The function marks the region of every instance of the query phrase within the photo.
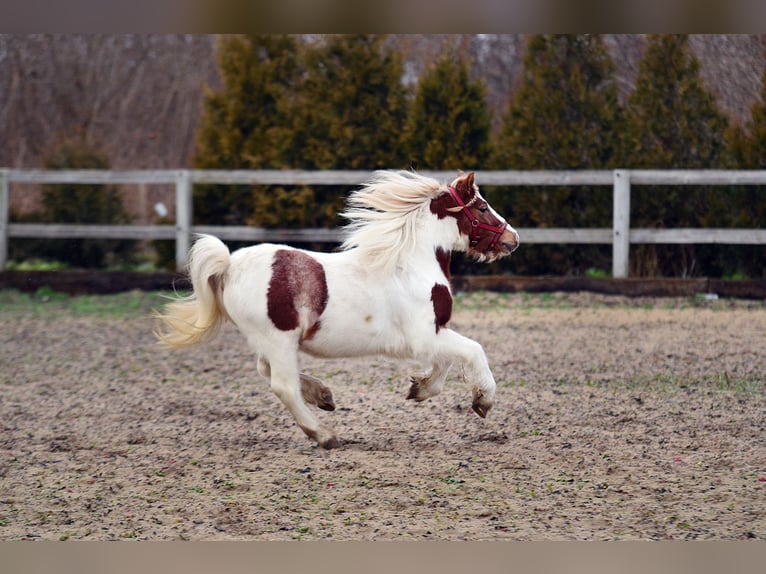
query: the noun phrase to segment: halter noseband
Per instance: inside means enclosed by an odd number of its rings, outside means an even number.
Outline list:
[[[495,226],[479,221],[477,217],[469,210],[469,206],[473,204],[478,198],[478,195],[474,194],[473,198],[466,203],[463,202],[454,188],[449,185],[448,190],[459,206],[448,210],[453,211],[458,211],[462,210],[466,215],[471,223],[471,232],[469,238],[471,247],[477,246],[479,239],[480,229],[484,229],[495,233],[487,250],[493,249],[506,229],[507,227],[507,222],[501,218],[502,222],[502,226]]]

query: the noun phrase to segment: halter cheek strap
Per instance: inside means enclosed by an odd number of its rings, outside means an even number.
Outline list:
[[[466,215],[471,223],[471,232],[469,237],[470,245],[473,247],[477,245],[480,239],[479,235],[481,229],[493,232],[494,235],[487,250],[493,249],[506,229],[507,225],[504,219],[501,226],[495,226],[479,221],[477,217],[470,211],[469,206],[473,204],[479,197],[475,194],[468,203],[463,202],[454,188],[450,186],[448,189],[453,198],[455,199],[459,206],[453,209],[456,211],[462,210]]]

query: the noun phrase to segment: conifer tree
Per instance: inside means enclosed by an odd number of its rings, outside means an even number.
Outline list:
[[[527,39],[522,81],[504,117],[491,162],[493,169],[599,169],[615,167],[621,143],[620,134],[622,115],[618,102],[614,67],[600,35],[534,35]],[[563,188],[545,187],[523,188],[512,187],[491,191],[492,202],[519,227],[606,227],[611,225],[611,192],[605,188],[567,187]],[[528,246],[514,255],[513,267],[517,272],[536,273],[581,273],[591,267],[604,268],[609,265],[610,250],[601,246],[541,246]]]
[[[299,87],[299,105],[294,116],[297,124],[293,136],[299,138],[296,164],[305,169],[359,169],[366,170],[403,167],[405,159],[401,146],[407,111],[407,93],[402,83],[403,67],[400,55],[384,46],[385,37],[381,35],[336,35],[328,38],[326,42],[306,52],[306,73]]]
[[[635,89],[628,99],[628,140],[623,161],[624,167],[653,169],[674,168],[720,168],[724,158],[724,134],[728,122],[720,112],[713,96],[703,85],[698,60],[689,52],[687,35],[655,35],[649,37],[646,52],[640,66]],[[631,198],[633,227],[699,227],[716,222],[721,225],[721,189],[653,186],[649,188],[635,188]],[[672,246],[641,245],[634,249],[631,259],[633,274],[687,275],[712,272],[711,247],[690,245]]]
[[[726,132],[727,146],[727,159],[728,167],[735,169],[754,169],[761,170],[766,169],[766,71],[762,78],[760,97],[752,104],[750,119],[742,126],[734,125]]]
[[[198,147],[194,162],[195,167],[203,169],[274,169],[288,166],[292,142],[290,126],[292,110],[292,96],[299,71],[299,45],[294,37],[283,35],[252,35],[222,38],[219,47],[219,67],[224,87],[219,91],[206,90],[202,123],[198,136]],[[241,224],[252,214],[252,195],[240,186],[201,186],[195,192],[194,217],[197,222]]]
[[[727,122],[719,110],[713,96],[703,85],[699,60],[689,51],[687,35],[653,35],[648,38],[646,51],[640,65],[635,89],[628,99],[629,141],[623,163],[629,168],[709,168],[719,166],[724,148],[723,135]]]
[[[766,71],[762,77],[760,97],[751,107],[751,118],[742,126],[734,125],[727,132],[727,167],[733,169],[749,169],[762,170],[766,169]],[[734,227],[753,228],[766,228],[766,186],[732,186],[728,194],[728,200],[725,211],[729,216],[730,225]],[[724,257],[727,263],[722,270],[723,275],[745,276],[753,278],[766,278],[766,268],[763,263],[766,259],[766,245],[754,246],[727,246]]]
[[[470,79],[468,60],[457,52],[448,52],[421,76],[408,119],[408,148],[411,166],[420,170],[445,170],[474,169],[484,167],[490,153],[490,119],[485,97],[486,90],[482,81]]]
[[[384,47],[384,35],[336,35],[317,45],[305,50],[303,64],[305,72],[296,87],[296,102],[292,109],[290,136],[291,145],[286,160],[293,168],[367,170],[405,167],[402,141],[407,110],[406,91],[402,84],[403,65],[399,54]],[[267,194],[255,195],[251,222],[255,224],[303,227],[332,227],[341,223],[337,213],[342,209],[346,188],[333,186],[317,186],[312,188],[273,189]]]

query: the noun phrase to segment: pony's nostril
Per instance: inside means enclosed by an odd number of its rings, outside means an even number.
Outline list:
[[[507,248],[509,252],[513,252],[519,247],[520,241],[519,233],[513,230],[513,239],[509,241],[504,242],[505,247]]]

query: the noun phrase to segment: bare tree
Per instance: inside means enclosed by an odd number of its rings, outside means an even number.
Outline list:
[[[721,111],[737,124],[742,124],[749,119],[752,105],[760,98],[761,82],[766,64],[764,57],[764,36],[739,34],[741,35],[690,35],[690,47],[700,61],[703,80],[717,99]]]
[[[69,34],[0,35],[0,142],[0,166],[41,167],[46,154],[63,140],[80,138],[103,148],[115,168],[175,168],[188,166],[193,152],[196,127],[200,116],[203,84],[216,85],[218,78],[215,56],[215,37],[187,35],[91,35]],[[151,220],[154,203],[172,204],[172,190],[142,185],[139,194],[129,194],[128,209],[142,221]],[[23,212],[34,208],[40,197],[34,193],[11,193],[11,209]]]
[[[39,166],[44,152],[62,138],[82,137],[103,145],[116,167],[146,168],[179,167],[187,165],[193,146],[194,132],[201,105],[202,84],[215,84],[217,75],[214,53],[215,40],[212,36],[47,34],[43,35],[0,35],[0,139],[7,144],[0,148],[0,164],[21,167]]]

